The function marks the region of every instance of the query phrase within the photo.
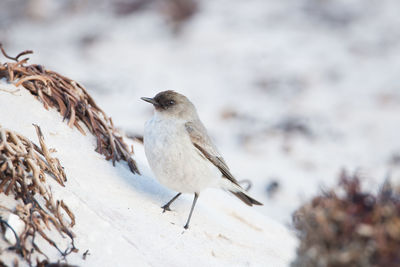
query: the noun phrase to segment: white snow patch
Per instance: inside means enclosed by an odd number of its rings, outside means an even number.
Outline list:
[[[192,196],[185,196],[173,203],[173,212],[162,213],[161,205],[175,194],[161,186],[152,176],[145,159],[143,149],[139,144],[135,144],[136,151],[135,158],[143,175],[133,175],[125,163],[117,163],[115,167],[101,155],[95,152],[95,138],[91,135],[83,136],[75,129],[71,129],[63,122],[60,114],[54,109],[46,111],[40,102],[25,89],[21,89],[18,95],[0,91],[0,123],[4,126],[26,136],[37,144],[37,139],[33,123],[41,127],[47,145],[57,150],[54,155],[60,159],[68,178],[65,189],[52,182],[52,189],[55,199],[63,199],[76,216],[76,225],[73,229],[77,237],[76,242],[79,252],[68,257],[68,263],[84,266],[263,266],[287,266],[294,255],[296,241],[288,229],[259,213],[257,209],[248,207],[221,190],[209,190],[204,192],[199,199],[189,230],[182,231],[191,204]],[[59,259],[59,254],[53,248],[47,252],[54,259]],[[88,249],[90,254],[84,262],[81,255]],[[9,89],[14,88],[1,81],[0,88]]]

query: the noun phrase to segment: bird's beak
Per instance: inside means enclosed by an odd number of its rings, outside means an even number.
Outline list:
[[[158,105],[158,103],[152,98],[145,97],[141,97],[141,99],[154,105]]]

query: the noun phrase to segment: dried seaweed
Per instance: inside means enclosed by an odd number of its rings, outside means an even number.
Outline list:
[[[131,171],[140,174],[135,162],[130,155],[134,152],[131,152],[121,136],[115,128],[111,119],[97,105],[93,99],[82,85],[77,82],[50,70],[46,70],[42,65],[26,65],[29,58],[20,59],[21,57],[32,53],[32,51],[23,51],[15,57],[8,56],[0,44],[1,51],[5,57],[15,61],[0,64],[0,78],[6,78],[9,82],[14,83],[17,87],[21,85],[28,90],[40,100],[46,109],[50,107],[56,108],[67,122],[68,126],[77,128],[81,133],[85,135],[85,131],[82,127],[82,123],[87,126],[88,130],[97,138],[97,146],[96,151],[101,154],[105,155],[107,160],[112,160],[114,167],[116,161],[123,160],[127,162]]]
[[[297,252],[297,259],[293,262],[292,266],[322,267],[345,266],[376,267],[381,266],[400,266],[400,191],[393,189],[389,182],[385,182],[380,191],[375,195],[361,190],[360,181],[356,176],[352,177],[343,172],[340,181],[339,190],[333,190],[315,198],[309,203],[304,205],[294,213],[293,220],[301,242]]]
[[[171,24],[173,30],[177,35],[181,30],[185,23],[186,23],[198,12],[199,8],[199,2],[195,0],[169,0],[164,2],[163,0],[161,9]]]
[[[60,262],[54,263],[50,263],[46,260],[38,262],[37,263],[36,267],[76,267],[75,265],[71,265],[64,263],[58,263]]]
[[[4,207],[1,208],[18,216],[24,223],[24,230],[18,237],[11,225],[1,220],[0,224],[5,224],[14,232],[16,239],[16,245],[9,248],[17,253],[32,266],[32,261],[31,257],[35,253],[41,254],[47,258],[43,249],[35,243],[35,239],[39,236],[60,252],[60,255],[64,258],[72,252],[77,252],[74,243],[74,234],[71,229],[75,223],[75,218],[73,214],[63,201],[55,201],[49,187],[47,186],[46,177],[50,176],[62,186],[67,179],[62,167],[58,159],[51,156],[45,142],[40,127],[34,124],[39,139],[40,147],[37,146],[25,137],[0,126],[0,193],[7,195],[13,195],[18,203],[14,211]],[[61,250],[54,240],[45,233],[51,230],[55,228],[62,238],[68,237],[70,241],[67,249]],[[70,224],[65,219],[63,213],[69,217]]]
[[[173,33],[178,34],[180,33],[185,24],[189,22],[199,11],[201,4],[201,2],[197,0],[166,0],[162,1],[156,0],[114,0],[114,11],[117,15],[121,15],[126,16],[131,14],[137,12],[145,10],[151,10],[155,11],[164,17],[168,23]]]

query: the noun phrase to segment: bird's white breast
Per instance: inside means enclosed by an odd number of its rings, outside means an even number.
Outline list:
[[[144,143],[145,151],[149,164],[157,179],[164,185],[169,188],[178,192],[189,193],[199,192],[207,187],[216,186],[221,174],[217,168],[209,161],[194,147],[186,130],[184,121],[174,118],[168,118],[161,115],[156,112],[152,119],[145,123],[144,138]]]

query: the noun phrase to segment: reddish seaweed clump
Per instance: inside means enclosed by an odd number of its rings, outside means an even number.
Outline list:
[[[350,176],[343,172],[337,189],[326,192],[299,208],[293,215],[293,222],[300,240],[297,257],[291,266],[323,267],[344,266],[360,266],[364,267],[375,266],[400,266],[400,188],[394,189],[390,182],[386,181],[379,191],[375,194],[363,191],[360,184],[360,179],[356,176]]]

